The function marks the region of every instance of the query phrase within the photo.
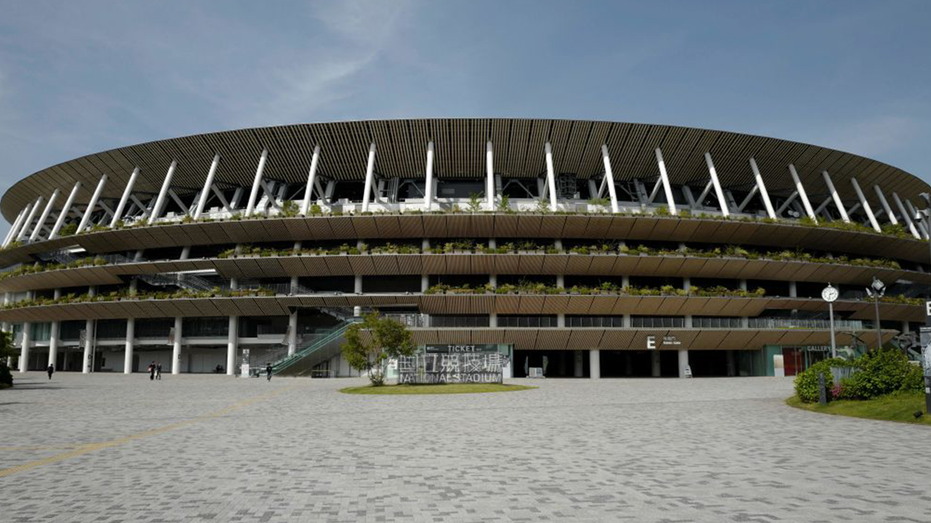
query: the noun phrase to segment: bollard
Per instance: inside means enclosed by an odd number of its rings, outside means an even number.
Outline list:
[[[819,373],[819,405],[826,405],[827,403],[825,382],[825,378],[824,373]]]

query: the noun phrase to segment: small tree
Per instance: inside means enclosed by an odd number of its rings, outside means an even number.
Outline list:
[[[373,386],[383,386],[385,381],[385,363],[390,359],[412,355],[416,350],[412,335],[405,325],[393,319],[381,317],[377,312],[364,314],[362,322],[351,325],[345,333],[346,342],[342,344],[341,351],[350,366],[362,372],[367,372]]]
[[[7,357],[16,357],[18,353],[13,345],[11,332],[0,332],[0,389],[11,387],[13,383],[13,379],[10,370],[6,364]]]

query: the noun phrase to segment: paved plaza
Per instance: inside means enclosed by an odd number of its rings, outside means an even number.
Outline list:
[[[931,521],[931,456],[922,450],[931,436],[929,428],[828,416],[791,409],[782,401],[792,393],[790,378],[587,380],[539,380],[537,390],[493,394],[426,396],[365,396],[340,394],[338,388],[363,383],[359,380],[245,379],[203,375],[165,376],[161,382],[150,382],[147,376],[56,374],[51,383],[40,373],[17,376],[17,388],[0,392],[0,519],[5,522],[232,521],[482,521]]]

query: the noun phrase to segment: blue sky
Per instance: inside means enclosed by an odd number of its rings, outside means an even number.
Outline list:
[[[0,192],[33,171],[85,154],[132,143],[232,128],[342,119],[465,116],[557,117],[675,124],[760,134],[832,147],[879,159],[931,180],[928,152],[931,134],[931,1],[698,1],[666,2],[353,0],[325,2],[65,1],[0,1]]]

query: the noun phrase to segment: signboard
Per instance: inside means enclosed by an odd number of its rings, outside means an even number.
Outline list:
[[[250,365],[249,361],[250,357],[250,349],[242,349],[241,372],[241,377],[246,378],[250,377]]]
[[[677,337],[673,335],[664,335],[659,342],[663,348],[678,347],[682,345],[681,341],[677,339]],[[649,350],[653,350],[657,349],[657,336],[649,335],[646,340],[646,348]]]
[[[509,358],[499,353],[494,345],[448,345],[444,346],[427,346],[425,352],[409,356],[401,356],[398,361],[398,384],[483,383],[503,383],[503,369],[509,364]],[[495,347],[494,353],[487,347]]]

